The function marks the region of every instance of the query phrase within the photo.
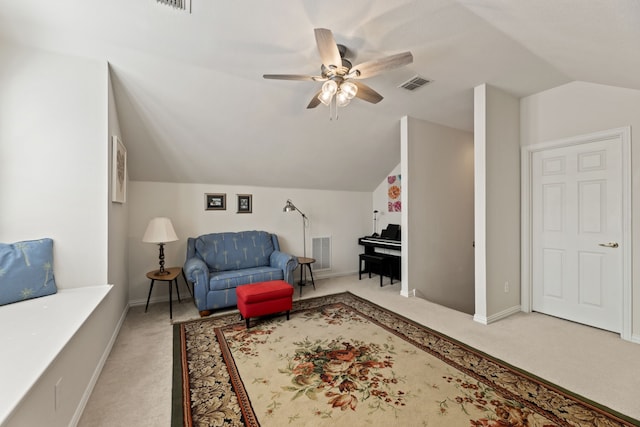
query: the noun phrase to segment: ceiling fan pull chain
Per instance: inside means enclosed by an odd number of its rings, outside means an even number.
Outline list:
[[[336,97],[334,96],[331,101],[330,106],[330,113],[331,115],[330,120],[338,120],[338,109]]]
[[[329,116],[331,122],[333,119],[333,110],[335,102],[335,98],[333,98],[330,100],[329,107]]]

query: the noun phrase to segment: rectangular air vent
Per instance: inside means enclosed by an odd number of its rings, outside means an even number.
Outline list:
[[[312,256],[316,261],[313,265],[314,270],[331,270],[331,237],[313,237],[312,240]]]
[[[419,76],[416,76],[400,85],[399,87],[410,91],[414,91],[419,88],[424,86],[432,82],[432,81]]]
[[[181,10],[187,11],[187,12],[191,13],[191,0],[157,0],[157,2],[163,4],[168,5]]]

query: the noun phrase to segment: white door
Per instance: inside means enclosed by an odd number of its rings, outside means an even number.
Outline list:
[[[532,310],[616,332],[621,332],[623,311],[623,258],[619,245],[623,241],[622,200],[622,146],[620,138],[610,138],[574,145],[549,149],[533,153],[531,166],[532,252]]]

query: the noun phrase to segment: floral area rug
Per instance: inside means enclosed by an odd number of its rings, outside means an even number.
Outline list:
[[[351,294],[347,293],[296,302],[289,322],[283,315],[253,320],[248,331],[237,313],[175,325],[173,425],[198,426],[421,426],[639,426],[638,422],[574,395],[456,341]]]

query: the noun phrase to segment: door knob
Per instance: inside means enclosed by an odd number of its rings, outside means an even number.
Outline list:
[[[618,248],[619,244],[616,242],[610,242],[608,243],[600,243],[599,246],[614,248]]]

